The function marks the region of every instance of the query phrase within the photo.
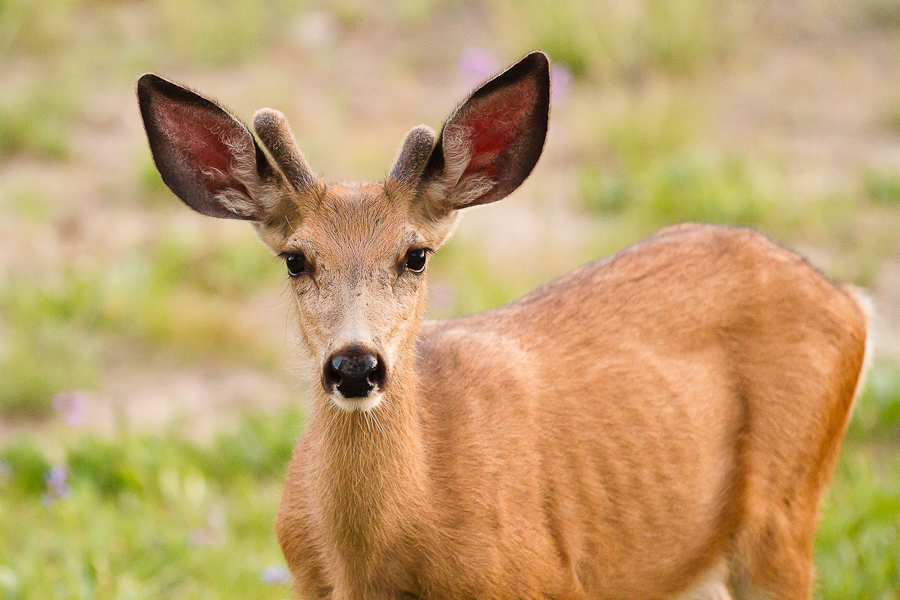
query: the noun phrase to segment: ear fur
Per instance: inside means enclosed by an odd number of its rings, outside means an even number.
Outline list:
[[[137,82],[137,96],[152,155],[164,182],[188,206],[208,216],[256,221],[264,221],[271,215],[279,199],[280,177],[246,126],[224,109],[206,98],[153,74],[145,74]]]
[[[549,59],[542,52],[532,52],[517,63],[478,89],[448,118],[421,174],[419,184],[420,190],[439,213],[500,200],[517,188],[531,172],[541,154],[548,126],[550,88]]]

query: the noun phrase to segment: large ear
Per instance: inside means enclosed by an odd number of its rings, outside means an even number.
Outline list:
[[[145,74],[138,80],[137,93],[141,112],[153,158],[163,180],[173,192],[189,206],[201,213],[215,217],[263,221],[270,217],[278,196],[273,187],[279,185],[280,176],[272,166],[246,126],[217,104],[190,91],[153,74]]]
[[[445,212],[502,199],[518,187],[532,171],[541,153],[546,136],[549,114],[550,83],[549,60],[542,52],[533,52],[474,92],[447,120],[421,174],[419,185],[430,201],[440,203],[437,208]]]

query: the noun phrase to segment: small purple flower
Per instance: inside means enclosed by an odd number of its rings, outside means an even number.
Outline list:
[[[58,465],[51,468],[46,475],[45,480],[49,488],[60,493],[58,495],[65,495],[68,491],[67,483],[68,471],[65,465]]]
[[[189,538],[192,544],[199,546],[207,546],[216,547],[221,546],[224,541],[226,524],[224,511],[218,506],[214,506],[211,510],[208,516],[206,526],[193,530],[189,534]]]
[[[64,498],[68,496],[70,492],[70,488],[67,482],[68,475],[68,471],[65,465],[58,465],[51,468],[45,476],[45,481],[47,489],[42,496],[43,501],[48,506],[58,499]]]
[[[467,47],[462,51],[458,65],[458,71],[469,86],[474,86],[482,83],[497,72],[499,69],[499,62],[495,56],[489,51],[481,48],[473,47]]]
[[[84,394],[80,392],[75,391],[53,395],[52,402],[53,407],[70,427],[81,427],[84,423],[84,416],[86,401]]]
[[[554,63],[551,68],[551,103],[564,100],[567,96],[573,83],[573,76],[571,70],[563,63]]]
[[[268,585],[283,585],[291,582],[291,575],[285,567],[284,565],[271,565],[259,572],[259,580]]]

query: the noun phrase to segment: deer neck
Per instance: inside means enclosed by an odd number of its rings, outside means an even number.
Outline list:
[[[348,567],[360,568],[376,557],[395,548],[398,540],[412,534],[410,528],[417,528],[417,524],[410,521],[410,515],[422,515],[426,491],[425,472],[420,424],[416,409],[417,382],[413,368],[414,359],[412,355],[396,370],[393,379],[380,404],[369,412],[345,412],[334,406],[322,391],[318,392],[308,431],[317,453],[314,480],[324,522],[342,556],[347,559]]]

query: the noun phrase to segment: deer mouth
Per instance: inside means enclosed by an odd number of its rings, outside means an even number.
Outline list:
[[[365,397],[346,398],[339,393],[332,393],[329,397],[332,403],[341,410],[348,413],[359,412],[367,412],[372,410],[380,404],[384,395],[380,392],[374,392]]]

